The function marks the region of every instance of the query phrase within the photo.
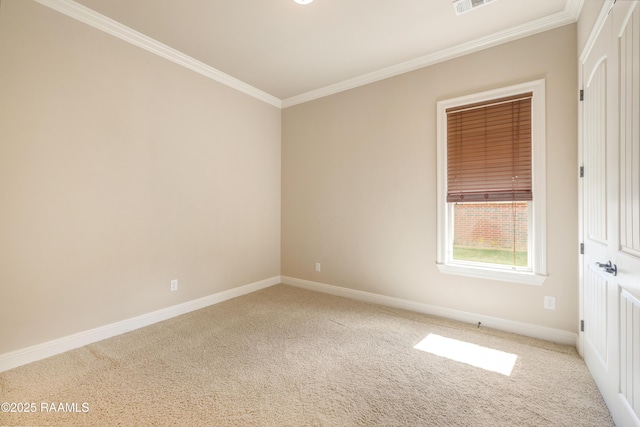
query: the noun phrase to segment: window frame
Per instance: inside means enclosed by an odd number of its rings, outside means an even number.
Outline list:
[[[542,285],[547,276],[546,229],[546,179],[545,160],[546,156],[545,97],[545,79],[540,79],[524,83],[439,101],[437,103],[437,261],[437,266],[442,273],[533,285]],[[526,270],[501,267],[496,265],[456,261],[452,260],[453,227],[452,218],[452,203],[446,202],[447,190],[447,108],[486,101],[519,94],[525,92],[533,92],[531,117],[532,123],[532,183],[533,201],[529,202],[530,206],[529,227],[529,245],[530,269]]]

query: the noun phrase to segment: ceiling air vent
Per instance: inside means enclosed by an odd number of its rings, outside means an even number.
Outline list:
[[[477,8],[495,1],[496,0],[454,0],[453,3],[456,15],[460,15],[473,9]]]

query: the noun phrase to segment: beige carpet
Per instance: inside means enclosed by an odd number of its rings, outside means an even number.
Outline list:
[[[281,285],[270,288],[0,374],[0,401],[36,403],[38,412],[32,414],[0,413],[0,425],[172,426],[612,426],[612,419],[584,364],[573,348],[404,311],[367,304]],[[413,348],[430,333],[517,355],[515,366],[508,376]],[[52,407],[75,412],[51,412]],[[49,412],[41,412],[43,401]]]

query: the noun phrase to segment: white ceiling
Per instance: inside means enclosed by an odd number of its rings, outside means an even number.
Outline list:
[[[300,5],[291,0],[75,0],[37,0],[54,8],[86,6],[92,10],[82,12],[95,20],[100,14],[117,21],[125,30],[132,29],[206,65],[270,96],[286,106],[394,75],[477,50],[553,28],[575,22],[584,0],[497,0],[457,17],[451,0],[314,0],[310,5]]]

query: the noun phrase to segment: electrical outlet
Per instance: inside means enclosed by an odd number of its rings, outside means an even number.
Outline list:
[[[316,272],[320,272],[321,270],[321,265],[320,263],[316,263],[315,266],[315,270]]]
[[[176,279],[172,279],[170,283],[170,291],[177,291],[178,289],[178,280]]]
[[[555,297],[547,296],[545,296],[544,299],[544,308],[550,310],[555,310]]]

